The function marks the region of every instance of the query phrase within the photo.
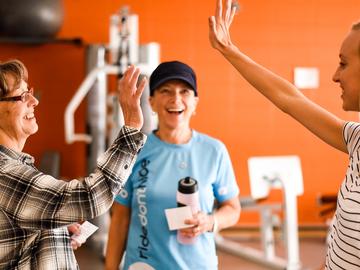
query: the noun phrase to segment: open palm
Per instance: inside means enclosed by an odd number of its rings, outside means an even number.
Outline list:
[[[147,82],[145,76],[137,86],[137,84],[140,73],[140,69],[135,67],[136,66],[131,65],[125,72],[123,76],[119,81],[118,85],[119,99],[124,118],[125,125],[130,126],[136,128],[140,130],[143,125],[143,116],[141,107],[140,102],[140,98],[144,90],[146,82]]]
[[[236,7],[232,5],[232,0],[225,0],[225,9],[223,12],[222,1],[224,0],[218,0],[216,5],[215,16],[211,16],[209,19],[209,39],[212,46],[216,49],[220,49],[227,46],[231,45],[231,40],[229,30],[229,28],[233,20],[236,11]]]

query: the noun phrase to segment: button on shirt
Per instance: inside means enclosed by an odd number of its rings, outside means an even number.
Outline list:
[[[108,210],[113,202],[114,197],[124,185],[130,173],[138,153],[144,144],[146,136],[137,130],[129,127],[124,126],[116,139],[109,149],[97,159],[97,167],[93,173],[82,181],[74,180],[67,182],[56,179],[49,175],[43,174],[34,167],[34,158],[27,154],[20,153],[0,145],[0,269],[34,269],[38,270],[47,269],[79,269],[71,246],[67,225],[82,220],[91,219],[104,213]]]

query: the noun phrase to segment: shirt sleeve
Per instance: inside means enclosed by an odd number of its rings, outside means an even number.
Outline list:
[[[220,146],[219,153],[218,168],[217,179],[213,185],[214,194],[216,198],[220,203],[227,200],[233,198],[239,194],[239,188],[237,184],[234,172],[228,152],[224,144],[221,143]]]
[[[133,194],[133,189],[132,176],[130,176],[124,187],[120,192],[115,198],[115,202],[125,206],[127,207],[131,207],[131,203]]]
[[[110,207],[113,202],[115,196],[124,185],[131,172],[133,166],[138,153],[144,144],[146,136],[134,128],[124,126],[120,131],[118,136],[108,150],[97,159],[97,167],[94,172],[82,181],[78,180],[73,180],[69,182],[58,180],[48,175],[42,173],[32,166],[24,164],[17,160],[8,159],[0,161],[0,208],[7,214],[9,218],[19,226],[23,228],[36,229],[50,229],[66,225],[81,220],[91,219],[106,212]]]
[[[350,155],[351,156],[352,155],[354,150],[358,148],[360,143],[360,125],[359,123],[351,122],[347,122],[344,124],[343,131],[343,137],[347,147],[348,152]]]

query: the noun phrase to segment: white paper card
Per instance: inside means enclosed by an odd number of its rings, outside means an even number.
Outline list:
[[[81,233],[78,235],[73,234],[71,237],[71,238],[81,244],[84,243],[85,243],[86,239],[94,233],[98,228],[98,227],[91,223],[87,221],[85,221],[82,225],[81,223],[80,229]]]
[[[185,206],[183,207],[173,208],[169,209],[165,209],[165,213],[169,228],[169,230],[176,230],[184,228],[192,227],[195,225],[187,224],[183,223],[186,219],[190,219],[193,217],[192,214],[191,207],[189,206]]]

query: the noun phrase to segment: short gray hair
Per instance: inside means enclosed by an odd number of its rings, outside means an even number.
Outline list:
[[[0,97],[2,97],[7,96],[10,92],[20,86],[21,80],[27,81],[28,79],[28,72],[25,66],[21,61],[15,59],[4,62],[0,62]],[[6,76],[11,76],[14,78],[15,82],[14,87],[16,88],[10,89]]]

